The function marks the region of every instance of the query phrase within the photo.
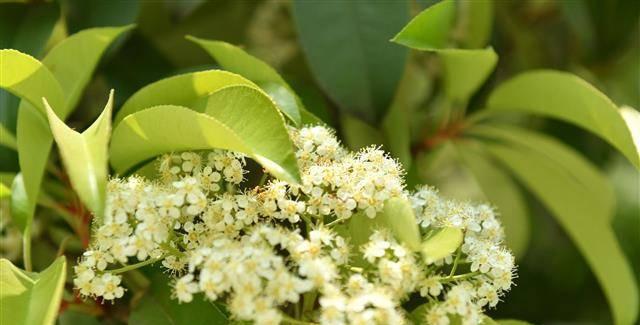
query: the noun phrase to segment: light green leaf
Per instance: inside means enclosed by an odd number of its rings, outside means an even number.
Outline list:
[[[254,159],[275,176],[290,182],[299,182],[299,172],[292,145],[281,116],[269,98],[257,89],[244,86],[233,86],[219,91],[210,96],[206,115],[183,107],[171,106],[160,106],[141,111],[127,117],[114,129],[111,146],[111,162],[117,172],[124,173],[136,165],[161,154],[173,151],[200,150],[215,148],[226,149],[244,153]]]
[[[11,191],[9,187],[8,187],[4,184],[0,183],[0,199],[2,199],[11,195]]]
[[[71,184],[80,198],[94,214],[101,216],[104,211],[105,198],[108,169],[107,147],[111,130],[111,115],[113,103],[113,89],[109,96],[108,101],[103,111],[96,121],[86,130],[82,133],[78,133],[70,128],[60,119],[49,105],[45,102],[50,127],[61,154],[62,159],[70,178]]]
[[[361,118],[371,124],[377,124],[385,114],[393,98],[394,91],[400,79],[407,56],[407,50],[387,42],[403,25],[408,19],[410,6],[409,1],[294,1],[292,10],[299,39],[312,72],[320,85],[337,104],[341,110]]]
[[[25,100],[38,109],[44,115],[44,109],[41,101],[43,97],[48,98],[53,103],[61,106],[64,102],[64,96],[61,86],[56,78],[48,68],[36,59],[28,55],[15,50],[5,49],[0,50],[0,69],[2,72],[0,75],[0,87]]]
[[[463,238],[463,234],[460,229],[452,227],[446,227],[440,229],[433,235],[423,242],[421,246],[421,251],[424,259],[427,264],[433,263],[454,253],[462,243]]]
[[[577,177],[577,172],[583,172],[588,163],[576,164],[580,156],[566,147],[557,142],[549,140],[540,141],[543,137],[527,131],[527,135],[514,142],[515,133],[511,130],[501,132],[512,137],[494,137],[494,142],[487,142],[486,146],[492,154],[506,165],[520,181],[536,195],[552,213],[572,239],[587,261],[600,283],[611,307],[615,324],[633,324],[637,318],[638,310],[638,287],[630,267],[621,249],[610,224],[612,209],[608,191],[599,187],[597,183],[592,183],[591,176]],[[500,139],[503,143],[495,143]]]
[[[301,121],[300,111],[303,107],[302,103],[293,90],[281,76],[274,69],[264,62],[246,52],[240,48],[228,43],[219,41],[206,40],[187,35],[187,39],[199,45],[217,61],[223,69],[239,74],[255,83],[271,96],[278,106],[287,117],[297,125],[300,125]]]
[[[11,262],[5,259],[0,259],[0,295],[0,315],[0,324],[54,324],[62,296],[66,274],[66,262],[64,257],[59,257],[55,262],[41,273],[28,273],[15,267]]]
[[[480,48],[485,47],[491,36],[494,14],[494,0],[477,0],[475,1],[461,1],[457,3],[459,7],[458,24],[462,27],[463,34],[461,37],[461,43],[466,48]]]
[[[17,143],[15,137],[4,125],[0,124],[0,145],[2,145],[15,150],[17,149]]]
[[[501,319],[494,321],[501,325],[531,325],[531,323],[524,321],[520,320],[508,319]]]
[[[488,101],[487,109],[494,112],[513,111],[538,114],[563,120],[580,126],[594,133],[604,139],[621,152],[638,168],[640,168],[640,148],[636,145],[640,140],[630,131],[617,106],[602,93],[594,87],[578,77],[568,73],[553,71],[542,70],[524,73],[504,83],[493,92]]]
[[[220,70],[208,70],[197,72],[184,74],[160,80],[144,87],[129,98],[118,112],[114,121],[114,125],[118,125],[125,117],[129,115],[150,107],[162,105],[173,105],[193,108],[194,104],[203,98],[227,86],[242,85],[252,86],[258,88],[255,84],[241,76],[236,74]]]
[[[38,103],[32,104],[38,107],[42,106],[41,98],[45,97],[55,110],[56,115],[65,120],[77,103],[84,88],[88,82],[100,58],[105,50],[116,38],[131,27],[105,27],[88,29],[73,35],[58,44],[43,58],[43,63],[58,80],[64,94],[64,101],[60,102],[48,96],[39,96]],[[19,108],[17,126],[17,137],[20,169],[22,173],[27,202],[26,209],[18,209],[25,215],[17,216],[19,218],[30,219],[34,214],[36,202],[53,140],[43,108],[42,114],[30,108],[31,102],[22,101]]]
[[[176,299],[172,299],[172,287],[169,285],[170,281],[166,275],[160,272],[154,272],[151,276],[152,283],[149,288],[138,304],[132,310],[128,321],[132,324],[145,325],[165,325],[186,324],[195,325],[218,324],[222,325],[230,323],[228,317],[222,309],[217,304],[206,301],[200,296],[196,296],[192,302],[188,303],[179,303]]]
[[[475,50],[443,49],[437,51],[443,61],[444,69],[445,92],[448,98],[455,103],[460,104],[465,104],[471,96],[475,93],[491,74],[497,64],[498,58],[492,47],[487,49]]]
[[[454,22],[456,11],[455,1],[451,0],[445,0],[431,6],[423,11],[411,20],[392,40],[392,41],[405,46],[420,50],[430,50],[448,47],[449,43],[449,34]]]
[[[20,230],[24,234],[30,227],[32,219],[28,217],[29,204],[22,173],[18,173],[13,179],[11,186],[11,211],[12,219],[14,223]]]
[[[405,244],[410,248],[416,251],[420,249],[421,240],[418,226],[411,203],[405,198],[391,198],[385,202],[383,209],[376,217],[376,221],[391,230],[395,238],[400,242]]]
[[[525,200],[520,189],[508,173],[497,166],[487,155],[486,149],[482,148],[480,143],[473,142],[461,141],[456,143],[460,157],[465,164],[469,169],[477,182],[487,201],[497,207],[497,212],[505,229],[507,244],[517,258],[523,255],[529,242],[530,231],[529,218]]]

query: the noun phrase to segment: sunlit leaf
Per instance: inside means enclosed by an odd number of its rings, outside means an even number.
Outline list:
[[[312,72],[320,85],[342,110],[363,119],[372,124],[379,122],[384,115],[393,97],[394,91],[401,77],[407,54],[406,49],[387,42],[408,20],[410,6],[408,1],[332,1],[328,2],[316,1],[294,1],[292,10],[299,39]]]
[[[640,168],[640,148],[636,145],[640,140],[630,130],[621,114],[621,110],[602,93],[594,87],[578,77],[568,73],[542,70],[524,73],[504,83],[493,92],[488,101],[487,109],[491,111],[512,111],[538,114],[559,119],[582,127],[594,133],[604,139],[621,152],[638,168]]]
[[[225,42],[200,39],[189,35],[187,38],[199,45],[217,61],[223,69],[239,74],[255,83],[271,96],[285,115],[297,125],[301,123],[300,109],[304,109],[302,103],[293,90],[283,78],[279,75],[277,71],[264,62],[246,52],[240,48]]]
[[[148,85],[137,92],[128,99],[117,114],[114,120],[114,125],[118,125],[126,116],[150,107],[162,105],[171,105],[182,106],[192,108],[197,101],[222,88],[230,86],[243,85],[257,87],[254,83],[239,75],[225,71],[219,70],[208,70],[197,72],[184,74],[163,79]]]
[[[44,65],[33,57],[15,50],[5,49],[0,50],[0,68],[2,72],[0,76],[0,87],[25,100],[38,109],[42,115],[44,111],[41,100],[44,97],[49,99],[51,103],[58,105],[63,105],[64,101],[64,95],[60,84],[52,72]]]
[[[576,153],[559,143],[532,132],[511,128],[504,130],[482,132],[485,136],[492,135],[493,141],[487,141],[485,145],[493,155],[507,166],[519,180],[539,198],[550,211],[569,235],[588,262],[601,285],[611,307],[615,324],[631,324],[635,322],[638,312],[638,287],[630,267],[621,249],[610,224],[613,207],[609,190],[598,186],[593,175],[589,175],[588,169],[596,170]]]
[[[411,20],[392,40],[392,41],[405,46],[420,50],[430,50],[448,47],[449,43],[449,33],[453,25],[456,10],[455,1],[451,0],[445,0],[431,6],[423,11]]]
[[[64,99],[62,103],[49,96],[39,96],[40,103],[32,104],[38,107],[42,107],[41,98],[45,97],[61,120],[65,120],[75,107],[99,60],[106,49],[117,37],[131,27],[105,27],[89,29],[73,35],[56,45],[45,57],[42,62],[51,72],[60,85],[64,94]],[[17,137],[20,169],[22,173],[27,201],[26,210],[19,209],[23,215],[17,218],[32,218],[48,158],[53,140],[44,111],[40,113],[29,107],[31,102],[22,101],[19,108],[17,126]]]
[[[299,181],[299,172],[292,145],[285,127],[283,119],[268,97],[254,88],[243,86],[227,87],[215,93],[210,97],[205,113],[199,113],[184,107],[170,106],[161,106],[148,109],[128,116],[114,129],[110,151],[112,164],[118,173],[124,173],[138,164],[161,154],[173,151],[200,150],[215,148],[226,149],[244,153],[254,159],[275,176],[294,183]]]
[[[450,227],[446,227],[440,229],[433,235],[424,241],[421,246],[421,252],[426,263],[429,264],[449,256],[455,252],[462,243],[463,237],[463,232],[458,228]]]
[[[106,105],[102,113],[98,118],[88,129],[81,133],[76,132],[70,128],[59,118],[51,107],[45,102],[50,127],[61,154],[64,164],[69,175],[72,186],[83,202],[97,215],[102,215],[104,210],[108,165],[107,149],[111,128],[111,115],[113,103],[113,91],[111,91]]]
[[[5,259],[0,259],[0,295],[0,315],[0,324],[54,324],[62,296],[66,274],[66,262],[64,257],[59,257],[55,262],[41,273],[28,273],[15,267],[11,262]]]

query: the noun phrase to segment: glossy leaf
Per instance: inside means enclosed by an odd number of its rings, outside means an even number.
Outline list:
[[[55,262],[41,273],[28,273],[15,267],[11,262],[5,259],[0,260],[0,294],[0,310],[4,310],[0,315],[0,324],[54,324],[62,296],[66,274],[66,262],[64,257],[59,257]]]
[[[462,160],[471,172],[478,184],[487,201],[496,206],[500,221],[502,222],[505,230],[507,244],[517,258],[523,255],[529,242],[530,232],[530,223],[526,203],[521,190],[508,173],[494,163],[480,143],[473,143],[461,142],[457,144],[458,152]]]
[[[412,206],[408,199],[404,198],[391,198],[385,202],[383,209],[376,217],[376,221],[380,223],[387,228],[390,229],[396,239],[400,242],[405,244],[410,248],[416,251],[420,249],[421,238],[418,226]]]
[[[271,67],[266,63],[255,57],[247,53],[240,48],[225,42],[200,39],[192,36],[187,36],[187,38],[200,46],[216,60],[222,68],[231,72],[239,74],[255,83],[271,96],[278,106],[287,117],[297,125],[300,125],[301,121],[300,109],[304,109],[302,103],[293,90],[281,76]]]
[[[433,235],[424,241],[421,246],[421,251],[424,259],[427,264],[433,263],[454,253],[462,243],[463,237],[463,232],[458,228],[450,227],[446,227],[440,229]]]
[[[542,70],[524,73],[504,83],[493,92],[488,100],[487,109],[496,112],[513,111],[538,114],[559,119],[582,127],[596,134],[608,142],[625,155],[636,167],[640,169],[640,148],[636,145],[640,140],[636,139],[625,122],[618,107],[602,93],[594,87],[578,77],[568,73]]]
[[[182,106],[192,108],[197,101],[218,90],[225,87],[239,85],[258,87],[250,81],[239,75],[221,70],[209,70],[184,74],[160,80],[149,85],[143,88],[130,97],[115,116],[114,125],[118,125],[125,117],[129,115],[150,107],[162,105],[171,105]]]
[[[45,97],[55,110],[56,115],[65,120],[77,103],[84,88],[88,82],[100,58],[106,49],[117,37],[131,27],[106,27],[89,29],[73,35],[59,43],[45,57],[42,62],[58,80],[64,94],[64,101],[60,103],[47,96],[39,96]],[[26,209],[15,209],[23,213],[19,218],[32,218],[48,158],[53,140],[44,112],[40,114],[29,107],[30,102],[22,101],[19,108],[17,126],[17,137],[20,169],[22,173],[27,201]],[[41,108],[41,101],[33,105]]]
[[[48,68],[36,59],[28,55],[15,50],[8,50],[4,49],[0,51],[0,68],[2,72],[0,80],[0,87],[25,100],[35,107],[44,115],[44,109],[41,102],[43,97],[48,98],[50,102],[62,106],[64,102],[64,95],[61,86],[56,78]]]
[[[444,70],[445,92],[448,98],[455,103],[466,103],[471,96],[475,93],[491,74],[497,64],[498,58],[492,47],[487,49],[475,50],[442,49],[437,52],[442,59],[444,66]]]
[[[334,1],[330,2],[312,1],[293,1],[293,14],[299,39],[313,74],[327,94],[337,103],[341,110],[364,119],[371,124],[378,122],[384,115],[393,97],[393,93],[401,77],[407,54],[407,50],[387,42],[408,20],[409,1]]]
[[[448,47],[449,43],[449,33],[454,23],[456,8],[454,0],[445,0],[431,6],[423,11],[411,20],[392,40],[392,41],[414,49],[423,50],[430,50]]]
[[[227,316],[221,308],[215,303],[206,302],[201,296],[196,296],[192,302],[188,303],[180,303],[175,299],[171,299],[173,288],[169,285],[170,281],[165,274],[156,271],[151,277],[152,284],[140,301],[132,310],[128,321],[132,324],[147,325],[160,325],[189,324],[193,325],[220,324],[228,324],[229,320]]]
[[[615,324],[632,324],[637,318],[639,302],[637,285],[630,267],[621,249],[610,224],[612,206],[607,193],[590,180],[590,176],[577,177],[577,172],[583,172],[587,162],[576,164],[581,158],[573,151],[557,142],[548,139],[541,141],[543,137],[529,131],[516,142],[513,130],[502,132],[513,137],[493,137],[503,143],[490,142],[486,144],[492,154],[506,165],[520,181],[536,195],[552,213],[574,242],[589,264],[601,285],[611,307]]]
[[[226,149],[244,153],[254,159],[275,176],[284,180],[292,182],[299,182],[299,172],[292,145],[284,125],[284,121],[266,95],[250,87],[238,86],[226,88],[210,96],[207,114],[196,112],[187,108],[174,106],[160,106],[141,111],[127,117],[114,129],[111,146],[111,162],[117,172],[122,173],[141,163],[158,155],[173,151],[198,150],[215,148]]]
[[[87,205],[94,214],[101,216],[104,211],[108,166],[107,147],[111,130],[111,115],[113,103],[113,91],[111,91],[106,105],[103,111],[96,121],[83,133],[79,133],[70,128],[59,118],[51,107],[45,102],[50,128],[59,149],[73,188],[85,205]]]

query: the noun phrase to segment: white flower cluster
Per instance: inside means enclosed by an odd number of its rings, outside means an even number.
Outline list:
[[[174,277],[174,295],[181,302],[191,302],[197,294],[207,299],[224,303],[235,319],[252,321],[257,324],[278,324],[284,320],[300,319],[328,324],[402,324],[407,322],[408,312],[401,306],[413,295],[422,296],[427,308],[423,316],[435,324],[448,324],[451,317],[460,316],[464,324],[475,324],[481,319],[483,308],[495,306],[504,292],[510,288],[514,266],[513,256],[502,245],[502,229],[492,210],[486,206],[471,206],[441,199],[433,189],[424,187],[411,194],[405,190],[400,165],[376,147],[353,153],[346,151],[328,128],[316,126],[290,130],[302,176],[302,184],[291,184],[273,179],[254,187],[243,185],[245,161],[243,156],[219,150],[202,153],[187,152],[162,156],[159,161],[159,181],[152,181],[133,176],[126,179],[113,179],[109,182],[107,210],[102,220],[95,220],[93,242],[76,267],[75,285],[82,295],[110,300],[124,296],[120,272],[159,261]],[[413,204],[421,231],[425,237],[442,227],[456,227],[464,232],[464,243],[453,255],[429,264],[385,229],[369,229],[369,241],[357,247],[346,234],[351,218],[374,218],[389,198],[407,197]]]

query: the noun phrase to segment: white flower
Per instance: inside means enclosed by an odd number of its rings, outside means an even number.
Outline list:
[[[177,298],[181,302],[191,302],[193,299],[193,294],[197,292],[199,288],[197,283],[194,282],[194,277],[192,274],[188,274],[177,280],[174,286],[174,292]]]

